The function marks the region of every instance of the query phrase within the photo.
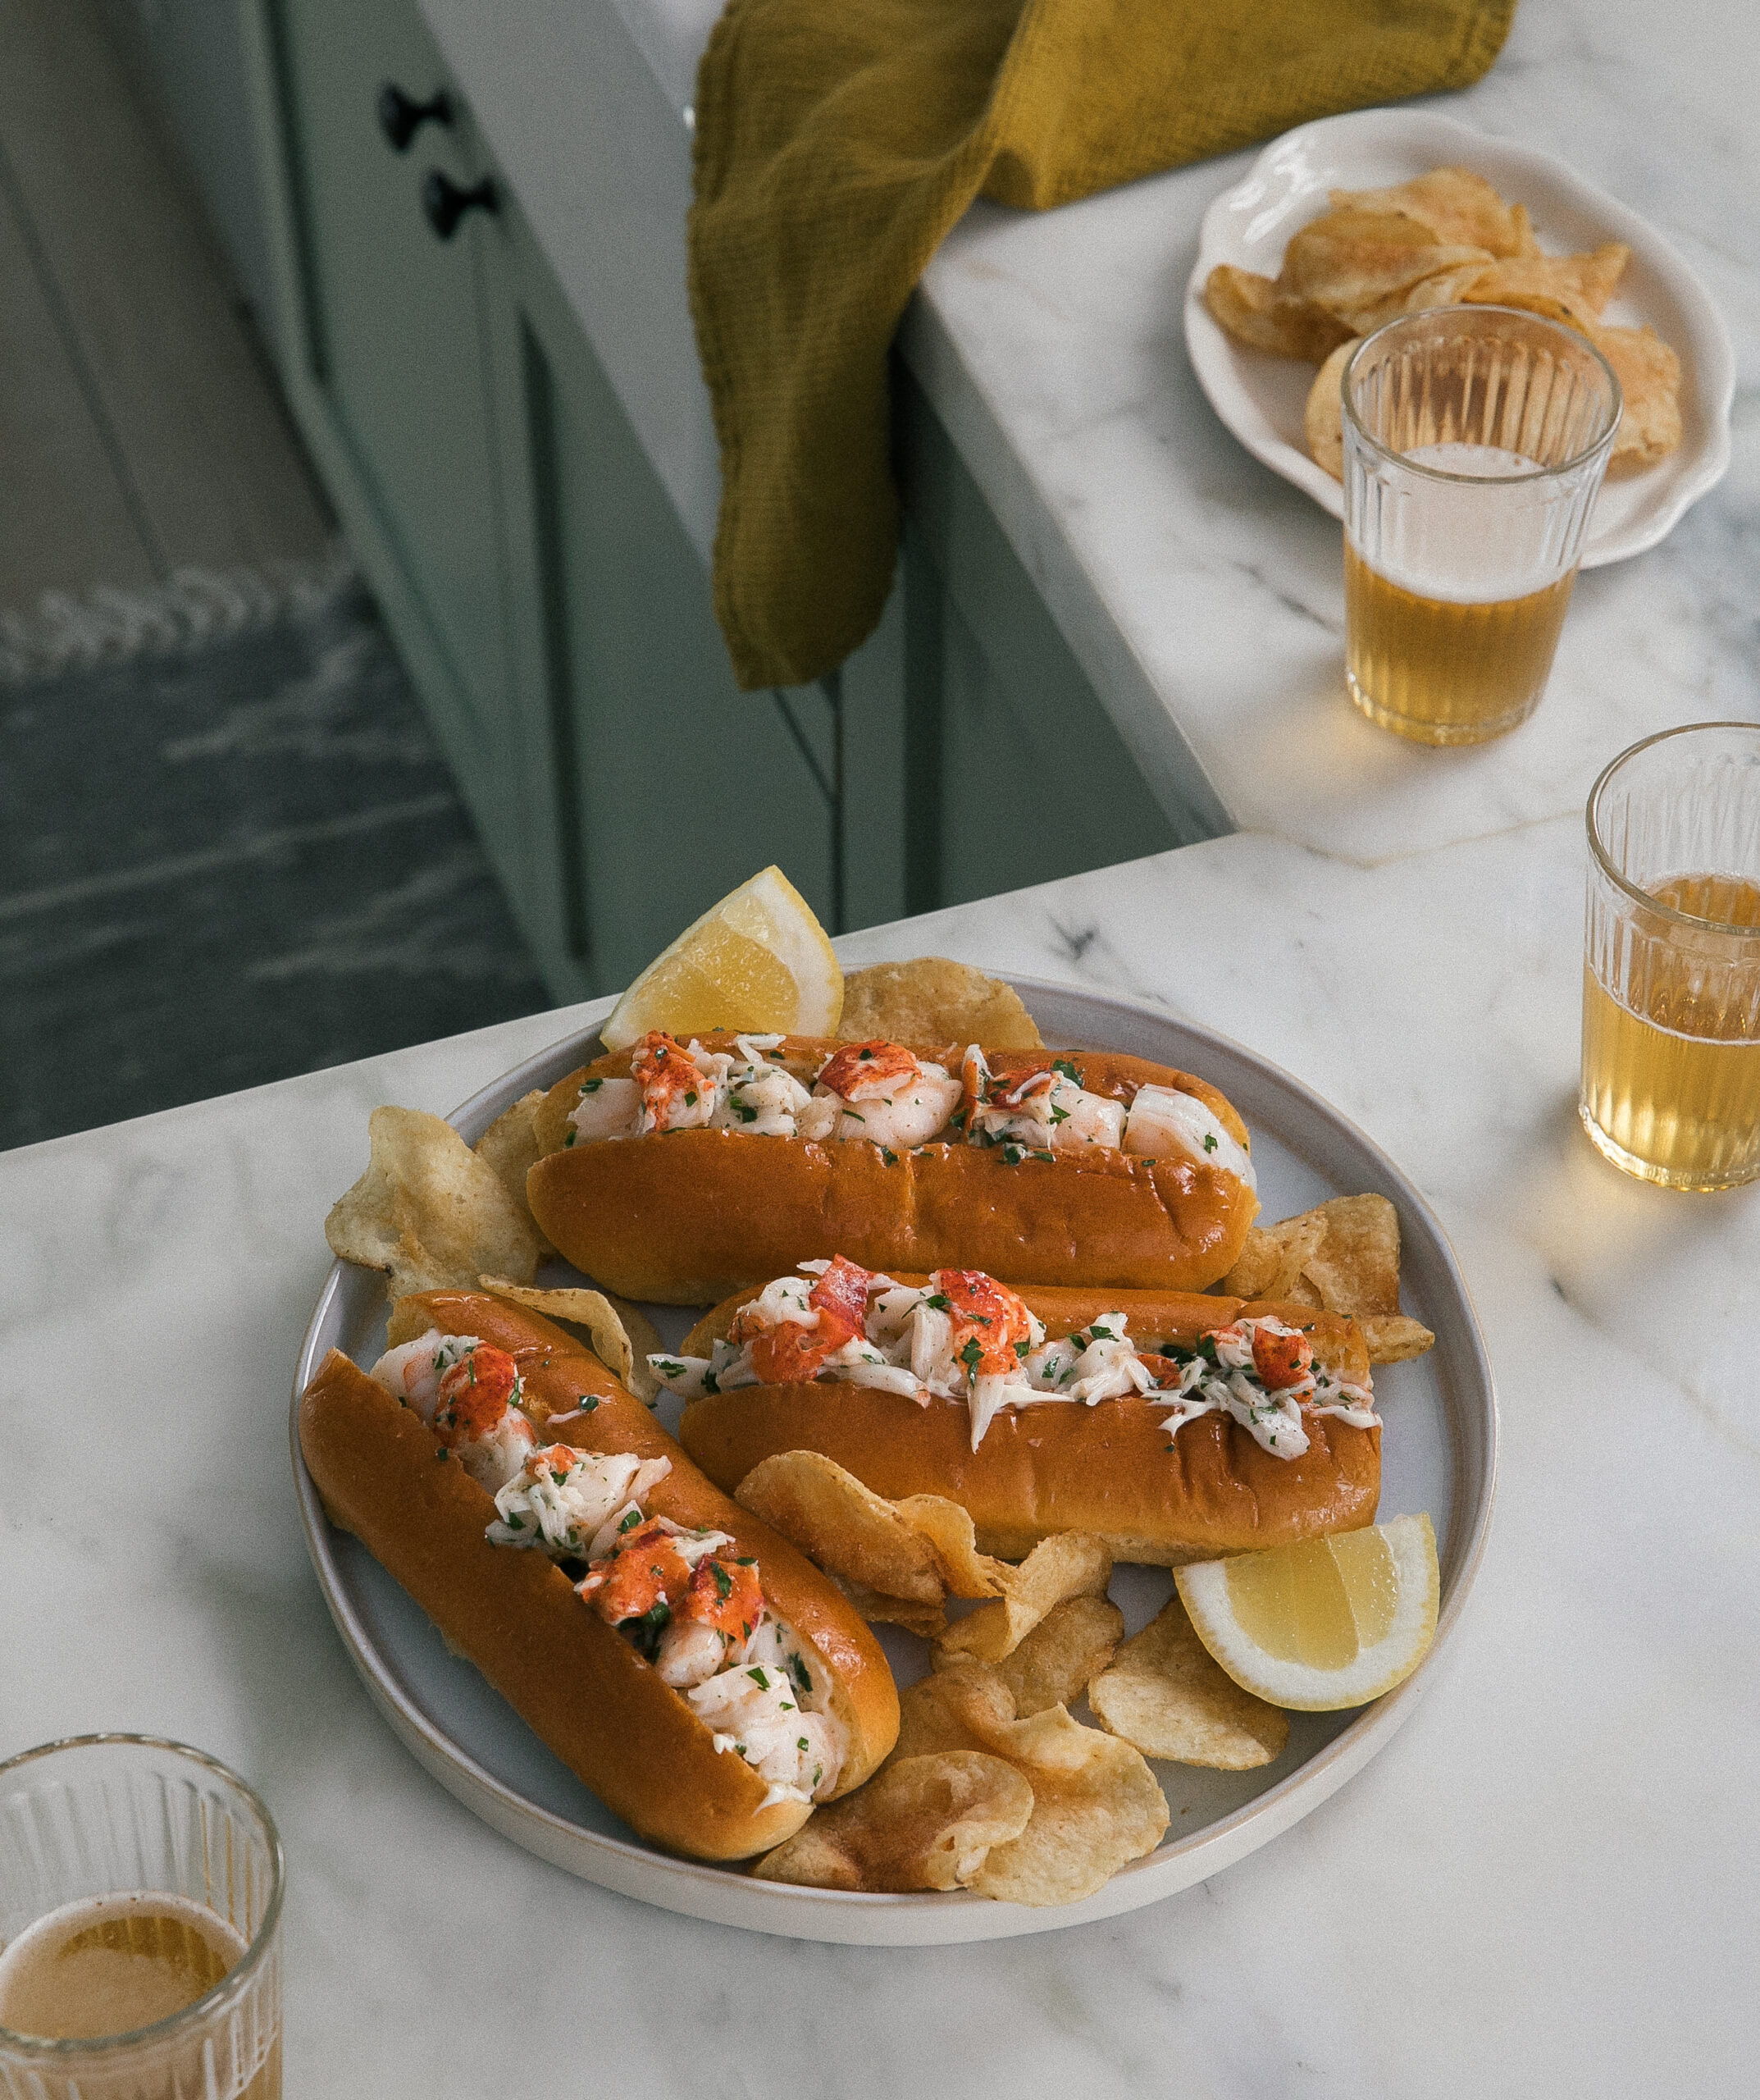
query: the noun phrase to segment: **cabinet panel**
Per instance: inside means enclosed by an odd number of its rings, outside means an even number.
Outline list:
[[[899,455],[905,464],[904,644],[909,903],[914,912],[965,902],[1156,852],[1187,842],[1151,792],[1027,573],[914,379],[895,361]]]
[[[618,988],[693,918],[764,864],[778,863],[828,926],[832,923],[833,816],[822,777],[831,701],[818,687],[744,695],[736,689],[712,610],[707,575],[597,361],[536,253],[510,222],[507,234],[527,413],[522,479],[531,579],[551,729],[557,857],[563,870],[563,938],[596,991]]]
[[[422,101],[446,87],[437,54],[410,0],[276,0],[316,376],[461,686],[469,762],[481,765],[495,757],[495,719],[506,676],[492,428],[481,313],[481,226],[474,213],[445,242],[427,226],[421,209],[422,178],[432,167],[466,185],[477,175],[455,98],[453,125],[424,124],[405,153],[396,153],[379,127],[376,98],[388,80]]]

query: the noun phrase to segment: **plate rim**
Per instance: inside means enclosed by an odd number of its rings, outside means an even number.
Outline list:
[[[1490,148],[1500,157],[1525,163],[1565,189],[1663,279],[1692,321],[1700,394],[1708,422],[1703,457],[1654,512],[1598,541],[1592,533],[1580,562],[1585,570],[1611,565],[1647,551],[1668,536],[1684,515],[1725,477],[1734,457],[1731,420],[1736,375],[1734,346],[1721,310],[1687,259],[1649,220],[1595,184],[1551,149],[1477,129],[1438,110],[1384,105],[1320,119],[1279,135],[1263,148],[1246,174],[1211,201],[1201,222],[1197,255],[1184,291],[1183,329],[1189,364],[1214,413],[1242,449],[1342,521],[1343,487],[1282,436],[1265,442],[1243,426],[1230,395],[1250,393],[1234,362],[1242,353],[1211,314],[1202,299],[1203,284],[1219,255],[1221,230],[1275,160],[1301,141],[1379,135],[1396,139],[1429,134],[1444,143],[1438,149],[1464,158],[1471,146]]]
[[[1439,1673],[1463,1615],[1487,1549],[1498,1486],[1500,1421],[1495,1382],[1476,1308],[1452,1244],[1429,1203],[1389,1156],[1349,1117],[1275,1061],[1151,998],[1001,972],[1032,1009],[1033,994],[1047,994],[1132,1021],[1173,1025],[1249,1067],[1254,1076],[1362,1151],[1429,1235],[1461,1312],[1471,1381],[1483,1397],[1484,1482],[1454,1554],[1457,1574],[1443,1601],[1431,1648],[1412,1676],[1366,1708],[1280,1781],[1229,1813],[1126,1865],[1093,1896],[1074,1905],[1042,1910],[999,1902],[968,1890],[882,1896],[759,1882],[727,1867],[683,1859],[635,1840],[587,1829],[519,1793],[457,1743],[407,1691],[394,1656],[381,1653],[356,1612],[336,1559],[336,1540],[299,1446],[299,1403],[316,1368],[327,1317],[355,1267],[337,1258],[326,1272],[296,1354],[290,1417],[290,1467],[307,1551],[334,1626],[376,1706],[429,1775],[502,1835],[578,1878],[670,1911],[772,1934],[831,1943],[928,1945],[1015,1937],[1092,1922],[1166,1899],[1271,1841],[1321,1803],[1386,1746]],[[468,1140],[548,1069],[559,1077],[590,1042],[615,1002],[608,997],[577,1009],[577,1025],[482,1085],[445,1118]],[[1452,1408],[1448,1420],[1459,1462],[1460,1423]]]

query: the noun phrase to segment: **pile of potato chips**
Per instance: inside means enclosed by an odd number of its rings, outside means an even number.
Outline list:
[[[1270,1762],[1288,1742],[1288,1717],[1235,1685],[1201,1645],[1176,1596],[1144,1632],[1124,1642],[1124,1616],[1106,1596],[1112,1558],[1101,1539],[1076,1532],[1047,1537],[1017,1567],[978,1553],[971,1517],[956,1504],[928,1495],[889,1504],[823,1454],[794,1450],[764,1460],[740,1486],[736,1497],[836,1576],[867,1617],[904,1623],[932,1640],[932,1674],[902,1691],[901,1736],[885,1765],[863,1788],[823,1810],[755,1869],[759,1878],[869,1892],[967,1888],[1000,1899],[1038,1906],[1079,1901],[1160,1842],[1170,1814],[1147,1757],[1240,1770]],[[948,1597],[983,1600],[950,1625],[944,1612]],[[1085,1696],[1097,1727],[1087,1727],[1069,1710]]]
[[[1571,326],[1601,349],[1620,381],[1625,404],[1608,471],[1639,471],[1663,458],[1681,441],[1680,358],[1651,329],[1606,326],[1599,320],[1630,259],[1625,246],[1612,241],[1583,254],[1542,254],[1522,205],[1507,203],[1489,182],[1465,167],[1442,167],[1388,189],[1330,192],[1330,208],[1292,237],[1276,280],[1221,264],[1211,272],[1204,291],[1212,316],[1239,342],[1280,356],[1320,363],[1304,419],[1311,454],[1335,478],[1343,476],[1341,376],[1356,341],[1400,315],[1457,304],[1507,305]]]

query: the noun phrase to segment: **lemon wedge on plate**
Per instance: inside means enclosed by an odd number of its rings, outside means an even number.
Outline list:
[[[1199,1638],[1222,1669],[1242,1687],[1280,1708],[1320,1711],[1359,1706],[1387,1692],[1411,1673],[1432,1645],[1439,1609],[1439,1576],[1434,1532],[1428,1516],[1420,1513],[1368,1528],[1176,1569],[1177,1590]]]
[[[831,1035],[837,1029],[843,1004],[843,975],[828,938],[805,901],[777,866],[762,870],[704,914],[644,970],[622,996],[600,1034],[609,1051],[627,1048],[651,1029],[684,1037],[718,1028],[752,1032]]]

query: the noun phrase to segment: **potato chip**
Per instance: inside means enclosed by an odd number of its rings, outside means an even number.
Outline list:
[[[1006,1760],[1028,1779],[1034,1796],[1032,1817],[1019,1838],[994,1846],[969,1885],[996,1899],[1040,1906],[1077,1901],[1100,1888],[1120,1866],[1155,1848],[1170,1820],[1165,1797],[1140,1755],[1123,1742],[1075,1722],[1063,1706],[1051,1707],[1026,1719],[1014,1719],[1011,1695],[996,1669],[964,1662],[907,1688],[901,1696],[901,1730],[891,1763],[937,1751],[981,1751]]]
[[[565,1324],[586,1327],[592,1351],[619,1381],[645,1399],[659,1390],[658,1385],[627,1329],[624,1312],[618,1303],[597,1290],[581,1287],[545,1290],[519,1285],[501,1277],[485,1274],[476,1280],[482,1289],[493,1295]],[[659,1338],[645,1317],[630,1307],[627,1311],[641,1323],[657,1349]],[[647,1386],[647,1392],[641,1392],[638,1379]]]
[[[531,1217],[527,1194],[527,1176],[540,1154],[535,1117],[539,1106],[545,1098],[545,1089],[533,1089],[511,1105],[476,1143],[474,1151],[494,1169],[537,1240],[541,1259],[555,1252]]]
[[[1309,393],[1304,412],[1304,431],[1311,458],[1336,479],[1343,479],[1343,377],[1344,368],[1359,339],[1347,335],[1320,366]]]
[[[964,1599],[996,1597],[1002,1593],[1015,1573],[1007,1564],[978,1552],[974,1525],[969,1513],[956,1503],[931,1494],[906,1497],[894,1506],[912,1527],[933,1545],[941,1560],[947,1587],[952,1595]]]
[[[1110,1664],[1123,1633],[1123,1613],[1106,1597],[1084,1594],[1056,1605],[1010,1654],[993,1666],[1010,1691],[1017,1718],[1025,1718],[1053,1706],[1074,1705],[1084,1693],[1092,1679]],[[947,1651],[937,1647],[934,1659],[939,1669]]]
[[[440,1117],[415,1110],[381,1106],[369,1119],[370,1163],[361,1178],[333,1207],[326,1221],[326,1239],[337,1256],[389,1272],[390,1295],[445,1288],[472,1288],[486,1268],[528,1284],[536,1275],[539,1255],[535,1230],[520,1213],[493,1166],[473,1153],[455,1130]]]
[[[1162,1790],[1139,1753],[1120,1740],[1079,1724],[1060,1705],[1012,1723],[992,1746],[1028,1777],[1034,1797],[1032,1816],[1019,1838],[993,1846],[969,1885],[994,1899],[1037,1906],[1078,1902],[1095,1892],[1127,1863],[1154,1850],[1166,1830],[1170,1816]]]
[[[1043,1047],[1038,1031],[1013,988],[966,965],[936,956],[880,965],[853,973],[845,979],[845,1000],[837,1036],[845,1041],[878,1038],[927,1044],[977,1042],[997,1048],[1037,1048]]]
[[[1250,1227],[1238,1262],[1217,1287],[1224,1294],[1251,1300],[1291,1299],[1307,1261],[1320,1246],[1326,1230],[1325,1221],[1318,1211],[1302,1213],[1269,1227]]]
[[[858,1613],[870,1623],[896,1624],[927,1641],[937,1640],[947,1625],[942,1605],[893,1597],[849,1578],[832,1577]]]
[[[1227,265],[1218,265],[1211,272],[1204,289],[1205,303],[1213,317],[1237,340],[1270,354],[1310,361],[1323,360],[1348,332],[1334,317],[1308,302],[1282,294],[1273,280]]]
[[[1434,1334],[1413,1318],[1398,1313],[1355,1315],[1356,1323],[1365,1337],[1370,1365],[1378,1366],[1407,1360],[1427,1352],[1434,1344]]]
[[[947,1890],[968,1884],[982,1868],[992,1846],[1021,1836],[1034,1811],[1035,1795],[1031,1782],[1004,1760],[978,1751],[951,1751],[892,1761],[859,1791],[818,1811],[797,1833],[756,1864],[755,1879],[864,1892]]]
[[[983,1750],[995,1732],[1011,1723],[1016,1716],[1008,1686],[992,1666],[964,1659],[900,1691],[901,1730],[888,1763],[945,1751]]]
[[[1303,1261],[1302,1273],[1316,1286],[1325,1310],[1347,1314],[1398,1312],[1399,1306],[1399,1229],[1398,1214],[1391,1202],[1376,1194],[1332,1198],[1310,1214],[1325,1221],[1321,1244]]]
[[[1421,280],[1459,266],[1493,260],[1489,251],[1475,245],[1439,244],[1425,226],[1405,214],[1346,208],[1329,212],[1298,231],[1288,245],[1278,283],[1281,294],[1318,305],[1358,334],[1373,326],[1383,305]]]
[[[1436,244],[1476,245],[1494,258],[1525,256],[1537,250],[1525,208],[1507,205],[1489,182],[1467,167],[1448,167],[1435,169],[1396,186],[1377,190],[1330,192],[1329,200],[1334,210],[1368,214],[1398,213],[1416,221]]]
[[[1649,328],[1598,327],[1585,331],[1612,365],[1622,390],[1623,410],[1610,459],[1610,472],[1638,471],[1656,463],[1679,445],[1683,433],[1680,405],[1680,364],[1677,354]]]
[[[1114,1662],[1087,1687],[1090,1706],[1102,1727],[1148,1757],[1229,1770],[1249,1769],[1271,1762],[1287,1744],[1290,1725],[1284,1712],[1236,1686],[1202,1646],[1176,1595],[1149,1626],[1119,1649]]]
[[[1525,298],[1538,297],[1558,302],[1575,316],[1569,324],[1580,328],[1601,314],[1625,268],[1630,252],[1624,244],[1612,241],[1590,252],[1559,256],[1539,255],[1500,261],[1478,272],[1461,295],[1467,303],[1521,305]]]
[[[934,1546],[894,1507],[830,1459],[817,1453],[797,1450],[775,1454],[758,1464],[740,1483],[734,1497],[833,1575],[890,1596],[939,1608],[947,1591],[943,1564]]]
[[[1078,1595],[1103,1595],[1110,1579],[1111,1554],[1101,1538],[1085,1533],[1065,1532],[1042,1540],[1016,1568],[1005,1569],[1003,1594],[950,1626],[940,1645],[951,1662],[963,1657],[992,1664],[1010,1654],[1056,1604]]]

